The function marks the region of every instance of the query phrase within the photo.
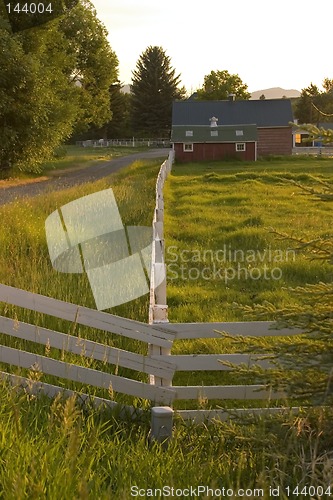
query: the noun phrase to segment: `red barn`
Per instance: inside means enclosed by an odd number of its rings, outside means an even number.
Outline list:
[[[195,161],[231,158],[237,158],[255,161],[258,156],[277,155],[292,155],[292,128],[290,124],[293,118],[290,100],[286,99],[228,101],[201,101],[193,99],[183,101],[177,101],[173,103],[172,127],[171,141],[175,150],[176,161]]]

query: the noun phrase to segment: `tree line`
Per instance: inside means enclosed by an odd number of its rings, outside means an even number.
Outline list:
[[[134,69],[129,94],[123,93],[118,71],[118,60],[107,39],[108,34],[103,24],[98,20],[95,9],[89,0],[53,0],[55,15],[48,21],[42,17],[28,16],[29,25],[23,26],[18,12],[8,16],[4,4],[0,4],[0,174],[15,169],[38,172],[42,163],[51,156],[60,144],[81,139],[118,138],[135,136],[168,137],[170,133],[172,105],[173,100],[189,98],[208,100],[226,99],[231,92],[236,99],[250,99],[248,87],[237,74],[231,74],[226,70],[213,71],[204,77],[203,86],[190,97],[181,85],[181,77],[172,66],[171,60],[162,47],[150,46],[141,54]],[[323,93],[314,85],[304,89],[295,109],[295,114],[300,121],[311,122],[318,108],[326,119],[333,110],[333,81],[326,78]]]
[[[89,0],[80,0],[73,8],[49,22],[37,27],[14,31],[2,7],[0,21],[0,170],[7,170],[13,168],[37,172],[41,163],[52,154],[57,146],[70,138],[75,132],[94,126],[100,126],[110,119],[109,92],[110,86],[116,82],[118,73],[118,59],[106,40],[107,33],[104,27],[99,21]]]

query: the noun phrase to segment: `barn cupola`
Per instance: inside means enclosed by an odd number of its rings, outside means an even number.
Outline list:
[[[213,127],[217,127],[218,117],[217,119],[214,115],[213,117],[209,119],[210,123],[210,126]]]

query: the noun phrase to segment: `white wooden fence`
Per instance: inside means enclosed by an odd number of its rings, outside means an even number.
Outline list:
[[[172,345],[173,335],[158,328],[91,309],[15,288],[5,285],[0,285],[0,301],[82,325],[160,346],[168,347]],[[62,352],[68,352],[87,358],[101,361],[105,363],[128,368],[141,372],[161,377],[172,377],[174,370],[172,363],[154,359],[136,353],[130,352],[71,335],[2,316],[0,316],[0,332],[18,338],[58,349]],[[28,368],[33,367],[43,373],[97,387],[138,397],[169,404],[173,398],[169,389],[96,370],[75,364],[53,359],[48,357],[1,345],[0,350],[0,362],[19,367]]]
[[[149,139],[151,138],[139,138],[131,137],[133,138],[115,139],[107,139],[76,141],[77,146],[98,148],[113,147],[139,147],[143,146],[161,148],[166,148],[170,147],[170,138]]]
[[[264,400],[282,399],[283,394],[270,392],[262,384],[198,386],[177,386],[171,385],[175,371],[225,371],[233,369],[223,362],[251,366],[254,362],[269,370],[271,364],[266,360],[260,360],[256,354],[211,354],[171,355],[172,343],[178,339],[221,338],[221,332],[225,331],[232,335],[263,337],[268,336],[289,336],[299,334],[300,330],[292,329],[275,330],[273,322],[231,322],[170,324],[167,319],[166,274],[164,259],[163,215],[164,211],[163,186],[166,178],[172,167],[174,153],[170,152],[169,158],[162,164],[156,183],[156,204],[154,213],[149,324],[131,320],[4,285],[0,285],[0,302],[16,306],[85,326],[147,343],[147,355],[138,354],[65,333],[30,324],[4,316],[0,316],[0,333],[53,348],[79,356],[76,364],[3,345],[0,346],[0,362],[12,366],[38,370],[43,374],[69,380],[87,385],[87,393],[82,394],[82,399],[89,398],[89,386],[96,387],[150,400],[154,404],[170,405],[177,400],[235,400]],[[256,413],[282,411],[278,408],[262,408],[247,410],[176,410],[181,417],[198,421],[215,418],[224,419],[235,413],[241,414],[245,411]],[[103,362],[103,366],[110,364],[147,374],[149,381],[144,382],[83,366],[84,358]],[[19,377],[12,373],[0,372],[0,377],[22,384],[32,392],[43,391],[52,396],[64,389],[59,386],[41,382],[33,382],[27,377]],[[96,403],[114,406],[115,402],[102,398],[95,398]],[[129,407],[132,414],[135,408]],[[73,393],[67,389],[66,394]]]
[[[156,276],[166,276],[166,268],[164,260],[165,249],[164,236],[164,202],[163,191],[164,183],[171,170],[175,152],[171,151],[168,159],[162,164],[156,183],[156,202],[153,223],[153,247],[152,254],[150,308],[149,323],[153,325],[164,323],[168,323],[168,309],[167,302],[166,279],[156,288],[155,283]],[[152,359],[166,362],[170,360],[176,371],[227,371],[232,370],[231,365],[245,365],[249,367],[255,364],[260,367],[270,369],[273,365],[269,361],[260,359],[258,355],[241,354],[171,355],[171,346],[167,347],[155,345],[150,345],[149,354]],[[277,393],[266,390],[265,386],[257,384],[253,385],[181,386],[172,386],[172,379],[153,376],[150,380],[152,384],[174,389],[173,400],[232,400],[270,400],[283,398],[285,394]],[[225,331],[232,335],[249,336],[253,337],[295,335],[301,332],[296,329],[274,329],[274,322],[228,322],[224,323],[201,323],[169,324],[166,330],[174,335],[174,340],[180,339],[221,338],[221,332]],[[215,418],[224,419],[230,416],[229,412],[224,410],[178,410],[177,413],[183,418],[198,421]],[[258,408],[260,409],[243,410],[239,409],[231,413],[242,413],[248,411],[256,413],[281,411],[279,408]]]
[[[150,289],[149,324],[163,324],[168,323],[168,311],[166,291],[166,268],[164,260],[165,251],[164,228],[164,206],[163,187],[168,174],[171,170],[174,159],[174,152],[170,151],[168,158],[161,166],[156,182],[155,197],[155,204],[153,220],[153,238],[151,264]],[[158,360],[161,356],[168,357],[171,353],[171,346],[159,346],[155,344],[149,344],[149,356]],[[153,374],[150,378],[150,383],[156,385],[169,387],[172,383],[172,378],[168,377],[157,377]]]
[[[333,157],[333,147],[324,146],[322,147],[303,147],[299,146],[301,147],[294,147],[292,150],[292,154],[295,155],[323,157]]]
[[[220,338],[220,332],[227,331],[232,335],[252,336],[295,335],[298,330],[272,330],[273,322],[203,323],[170,324],[162,323],[149,325],[142,323],[15,288],[1,284],[0,289],[0,301],[6,303],[69,321],[78,324],[145,342],[150,346],[149,355],[145,356],[89,340],[6,317],[0,315],[0,332],[10,336],[57,349],[62,353],[67,352],[75,354],[81,357],[100,361],[104,363],[127,368],[148,374],[155,379],[147,383],[98,370],[67,362],[3,345],[0,346],[0,362],[17,367],[32,368],[45,374],[100,388],[150,400],[156,404],[170,405],[176,400],[226,399],[239,400],[255,400],[281,398],[282,394],[269,392],[261,385],[170,386],[175,371],[203,371],[210,370],[223,371],[232,369],[222,363],[226,361],[237,365],[258,363],[269,369],[269,361],[259,360],[255,354],[247,354],[171,355],[172,342],[177,339]],[[191,418],[199,421],[208,418],[226,418],[229,413],[223,410],[180,410],[176,412],[184,418]],[[36,390],[45,390],[52,395],[63,390],[55,385],[36,383]],[[33,384],[28,378],[20,377],[20,382],[29,385]],[[1,376],[18,380],[16,376],[1,372]],[[113,403],[105,399],[97,398],[97,402]],[[267,411],[263,409],[250,411]]]

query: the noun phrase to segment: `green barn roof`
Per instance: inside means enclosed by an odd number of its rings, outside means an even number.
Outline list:
[[[182,143],[186,142],[191,143],[223,143],[252,142],[257,140],[257,129],[256,125],[251,125],[248,124],[244,125],[218,126],[215,127],[199,125],[191,126],[175,125],[172,127],[171,142],[176,143]]]

